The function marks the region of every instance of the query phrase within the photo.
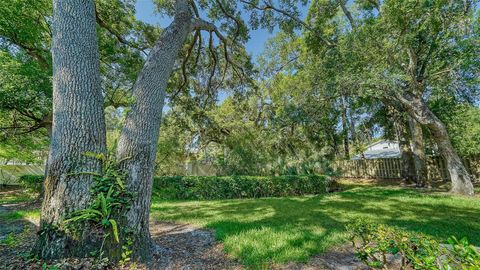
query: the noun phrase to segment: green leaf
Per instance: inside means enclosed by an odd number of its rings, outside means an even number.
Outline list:
[[[116,177],[117,184],[123,189],[125,188],[124,185],[124,184],[121,178],[120,177]]]
[[[103,217],[107,217],[108,215],[107,203],[105,198],[103,194],[104,193],[100,193],[99,192],[98,197],[100,200],[101,206]]]
[[[110,186],[110,187],[107,193],[106,199],[112,198],[111,197],[111,196],[113,192],[113,186]]]
[[[117,222],[113,219],[109,219],[110,224],[112,225],[112,229],[114,237],[117,243],[121,242],[119,240],[118,227]]]

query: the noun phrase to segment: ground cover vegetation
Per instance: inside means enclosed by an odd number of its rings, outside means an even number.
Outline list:
[[[308,262],[310,257],[339,245],[350,245],[350,237],[361,237],[361,233],[369,235],[368,241],[377,242],[388,234],[377,235],[378,225],[397,228],[399,237],[406,233],[412,238],[428,241],[435,241],[435,245],[440,243],[447,244],[452,235],[458,239],[466,238],[471,244],[478,246],[480,242],[478,233],[480,221],[474,213],[480,211],[477,197],[472,198],[450,195],[444,192],[423,193],[413,188],[406,189],[395,186],[378,187],[370,185],[350,185],[343,185],[344,191],[328,194],[272,198],[230,199],[200,200],[195,199],[183,200],[167,198],[154,192],[151,214],[153,220],[193,224],[204,227],[214,229],[216,238],[223,242],[225,251],[231,256],[238,259],[244,266],[255,269],[269,268],[273,265],[291,262]],[[1,216],[2,222],[25,219],[38,221],[40,213],[38,208],[25,210],[16,210]],[[3,203],[24,202],[32,201],[34,197],[26,198],[20,193]],[[381,252],[373,248],[370,253]],[[382,258],[376,255],[381,264]],[[393,248],[384,252],[393,252]]]

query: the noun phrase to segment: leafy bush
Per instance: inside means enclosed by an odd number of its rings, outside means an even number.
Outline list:
[[[357,253],[357,257],[370,267],[375,268],[383,268],[387,267],[388,259],[388,255],[396,255],[400,256],[401,269],[480,269],[480,253],[475,247],[469,244],[467,239],[458,240],[452,236],[448,241],[449,245],[444,245],[440,244],[431,238],[421,234],[408,233],[400,230],[382,225],[372,223],[362,220],[360,220],[346,226],[350,234],[350,239]]]
[[[44,177],[43,175],[23,175],[19,178],[19,182],[28,190],[34,192],[40,193],[43,185]]]
[[[220,177],[214,176],[182,176],[160,177],[155,178],[155,191],[161,198],[170,199],[220,199],[243,198],[273,197],[303,195],[304,194],[319,194],[328,192],[336,188],[336,182],[329,177],[314,175],[307,176],[274,176],[270,177],[256,176],[224,176]]]

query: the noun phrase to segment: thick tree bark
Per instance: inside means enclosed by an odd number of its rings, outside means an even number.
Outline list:
[[[402,95],[398,95],[397,98],[402,104],[408,113],[417,121],[428,128],[434,140],[438,147],[441,154],[446,161],[452,184],[451,191],[453,193],[468,195],[473,195],[474,193],[473,185],[469,174],[458,155],[454,149],[450,141],[447,130],[442,121],[435,116],[421,98],[422,97],[415,96],[407,91],[405,91]]]
[[[409,116],[409,127],[411,135],[411,140],[415,170],[416,181],[418,186],[423,187],[431,187],[431,183],[429,183],[427,173],[426,160],[425,147],[423,137],[423,133],[421,125],[416,120]]]
[[[73,256],[87,256],[96,244],[93,238],[84,229],[82,237],[75,239],[69,235],[62,229],[65,218],[73,211],[86,208],[90,202],[90,191],[93,181],[92,177],[78,172],[98,172],[101,168],[100,161],[84,156],[86,152],[104,153],[106,141],[99,68],[99,57],[96,32],[95,17],[95,9],[93,0],[79,0],[75,1],[59,0],[54,0],[53,31],[52,49],[53,59],[53,127],[46,175],[44,200],[42,205],[41,228],[35,249],[42,258],[55,258]]]
[[[134,260],[147,261],[152,258],[152,245],[149,230],[149,216],[156,150],[159,135],[160,125],[167,84],[178,54],[192,28],[192,16],[187,1],[176,1],[176,14],[173,22],[164,31],[149,55],[145,64],[139,74],[133,90],[134,103],[127,115],[118,143],[117,156],[118,160],[125,159],[121,165],[127,174],[127,188],[136,194],[131,207],[126,214],[122,225],[129,228],[134,243],[132,247]]]

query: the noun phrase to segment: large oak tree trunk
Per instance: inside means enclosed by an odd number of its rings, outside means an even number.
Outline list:
[[[149,55],[145,64],[139,74],[133,90],[134,101],[126,117],[118,143],[117,156],[118,160],[125,159],[121,165],[127,174],[127,184],[128,190],[136,194],[131,207],[126,214],[122,226],[129,228],[133,242],[133,260],[149,261],[152,256],[152,245],[149,230],[149,214],[157,144],[159,136],[160,125],[167,84],[178,54],[183,45],[192,26],[192,15],[186,1],[177,1],[176,14],[173,23],[163,31],[159,39]]]
[[[415,166],[415,174],[417,185],[421,187],[430,187],[431,185],[428,180],[426,162],[425,146],[424,144],[422,127],[416,120],[409,116],[409,127],[411,135],[411,142],[413,154],[413,158]]]
[[[90,191],[93,181],[91,176],[78,172],[98,172],[101,168],[100,161],[84,156],[86,152],[104,153],[106,147],[105,128],[99,69],[99,57],[96,33],[95,16],[95,9],[93,0],[79,0],[75,1],[59,0],[54,0],[52,53],[53,59],[53,127],[46,175],[44,201],[42,205],[41,222],[41,228],[35,249],[42,258],[55,258],[73,256],[87,256],[96,244],[93,238],[84,230],[82,237],[74,239],[62,229],[65,218],[73,211],[86,208],[90,201]]]
[[[451,192],[459,194],[469,195],[473,195],[474,193],[473,185],[469,174],[458,155],[454,149],[450,141],[447,130],[445,126],[440,119],[433,114],[421,98],[406,92],[401,96],[397,96],[399,100],[410,115],[417,121],[428,128],[434,140],[437,145],[442,156],[446,161],[448,170],[452,184]]]

